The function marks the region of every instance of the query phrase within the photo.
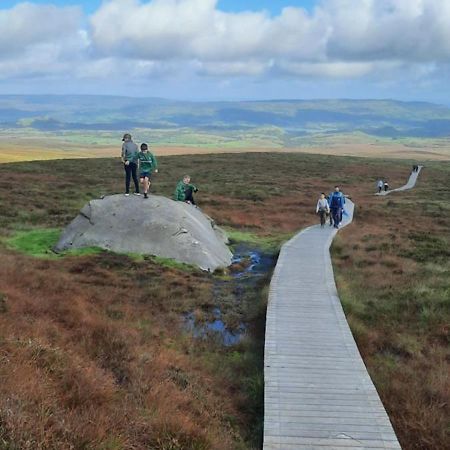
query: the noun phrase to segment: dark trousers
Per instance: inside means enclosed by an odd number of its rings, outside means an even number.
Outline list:
[[[342,220],[342,208],[331,208],[331,215],[335,226],[338,226]]]
[[[319,209],[320,222],[321,226],[324,226],[326,221],[326,210],[322,209]]]
[[[139,183],[137,175],[137,166],[134,162],[130,162],[128,166],[124,164],[124,167],[126,175],[125,185],[126,193],[129,193],[130,182],[132,176],[135,187],[135,192],[139,194]]]
[[[185,199],[186,203],[188,200],[191,204],[196,205],[195,201],[193,197],[193,189],[189,187],[188,186],[185,190]]]

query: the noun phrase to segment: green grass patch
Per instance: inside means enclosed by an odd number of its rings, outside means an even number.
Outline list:
[[[47,258],[52,259],[67,256],[80,256],[97,254],[106,251],[98,247],[89,247],[71,250],[57,254],[52,249],[58,241],[61,233],[60,229],[50,228],[52,229],[37,229],[22,231],[18,231],[11,237],[4,240],[8,248],[12,249],[31,256],[39,258]]]
[[[181,270],[190,272],[194,271],[199,270],[196,266],[181,262],[174,260],[174,259],[157,256],[150,256],[143,258],[145,259],[149,259],[159,265],[168,268]]]
[[[416,233],[410,233],[408,237],[411,241],[410,248],[407,250],[402,252],[402,256],[414,259],[419,262],[426,262],[447,261],[450,257],[449,243],[445,236],[443,237],[434,236],[424,232]]]
[[[245,231],[226,228],[226,232],[229,238],[231,246],[234,247],[240,244],[247,244],[256,247],[261,250],[270,253],[276,253],[280,250],[281,246],[293,236],[293,233],[283,233],[276,235],[272,235],[262,236],[249,231]]]
[[[51,249],[57,242],[60,236],[61,230],[52,228],[53,229],[37,229],[26,231],[18,231],[11,237],[5,240],[8,247],[23,253],[36,257],[58,257]]]

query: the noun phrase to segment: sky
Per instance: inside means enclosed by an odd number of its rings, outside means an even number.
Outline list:
[[[429,101],[450,105],[450,0],[103,0],[36,0],[22,1],[0,0],[0,94],[100,94],[199,100],[224,100],[312,98],[390,98],[402,100]]]

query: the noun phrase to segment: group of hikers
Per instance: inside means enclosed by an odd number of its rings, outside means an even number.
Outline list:
[[[142,143],[139,149],[135,142],[133,142],[131,134],[125,132],[123,139],[121,158],[125,172],[125,196],[130,196],[130,188],[131,178],[133,179],[135,190],[134,194],[140,196],[139,182],[137,174],[139,169],[139,178],[144,190],[144,198],[147,199],[149,190],[151,185],[151,178],[153,173],[158,173],[158,165],[157,160],[146,143]],[[184,175],[183,179],[178,182],[174,194],[174,200],[181,201],[194,205],[196,205],[193,194],[198,191],[197,187],[190,183],[190,175]]]
[[[132,138],[131,134],[125,133],[122,139],[123,143],[122,146],[121,159],[124,166],[125,174],[125,196],[129,196],[131,179],[133,179],[135,190],[134,194],[140,196],[139,179],[142,185],[143,183],[144,197],[147,200],[153,173],[158,173],[158,163],[156,157],[150,150],[147,143],[142,143],[139,148]],[[320,222],[322,227],[324,226],[328,215],[330,225],[338,229],[344,212],[345,198],[338,185],[335,189],[327,198],[323,192],[317,203],[316,211],[320,216]],[[178,182],[174,194],[174,200],[188,203],[196,206],[193,194],[199,191],[197,187],[190,183],[190,175],[184,175],[183,179]]]
[[[339,226],[342,221],[343,213],[344,215],[345,196],[340,190],[339,186],[335,186],[335,190],[327,197],[325,193],[321,193],[320,197],[317,203],[316,209],[316,213],[320,215],[320,223],[321,227],[324,227],[326,222],[327,217],[329,217],[329,225],[335,228],[339,228]]]
[[[377,182],[377,189],[378,193],[380,193],[384,190],[386,193],[389,189],[389,185],[387,181],[382,181],[384,180],[380,179]],[[419,170],[419,165],[415,164],[412,167],[412,172],[418,172]]]
[[[345,214],[344,206],[345,204],[345,195],[340,191],[339,186],[335,186],[335,191],[331,193],[328,197],[323,192],[321,195],[317,203],[316,212],[320,217],[320,221],[321,227],[324,227],[328,216],[329,218],[329,222],[330,226],[334,225],[335,228],[339,228],[339,224],[341,223],[343,214]],[[383,189],[386,193],[389,189],[389,185],[387,181],[380,179],[377,182],[378,193],[382,193]],[[412,172],[419,172],[419,165],[412,165]]]

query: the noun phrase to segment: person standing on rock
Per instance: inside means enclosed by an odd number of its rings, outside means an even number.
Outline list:
[[[321,193],[321,195],[317,203],[316,210],[316,214],[320,214],[320,224],[322,228],[324,227],[326,220],[326,215],[329,214],[329,210],[330,212],[328,201],[324,193]]]
[[[193,197],[193,193],[199,192],[196,186],[190,183],[190,175],[185,175],[182,180],[177,183],[176,189],[174,195],[174,199],[177,201],[182,201],[191,204],[195,206],[196,205],[195,201]]]
[[[134,182],[135,190],[134,195],[140,195],[139,190],[139,184],[137,176],[137,168],[138,150],[138,146],[132,141],[132,137],[129,133],[125,133],[122,140],[123,141],[121,157],[124,167],[126,175],[125,186],[125,196],[129,196],[129,190],[131,178],[132,177]]]
[[[138,160],[140,175],[140,180],[143,184],[144,190],[144,198],[147,199],[148,197],[148,191],[150,187],[151,183],[151,178],[152,172],[158,173],[157,165],[157,161],[154,155],[150,152],[146,143],[142,143],[140,147],[140,151],[138,154]]]
[[[335,191],[331,193],[328,199],[329,206],[334,225],[334,228],[339,228],[339,225],[342,220],[343,209],[345,204],[345,197],[340,190],[339,186],[335,186]]]

